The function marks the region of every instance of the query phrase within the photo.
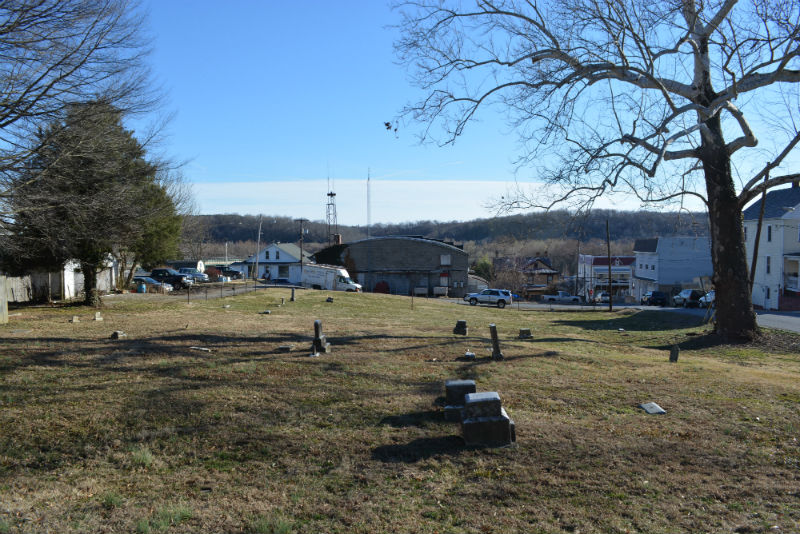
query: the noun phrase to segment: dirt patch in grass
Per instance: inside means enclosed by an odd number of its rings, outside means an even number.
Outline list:
[[[439,301],[376,295],[333,294],[317,291],[298,292],[298,302],[289,303],[289,290],[275,289],[213,300],[128,299],[104,310],[104,322],[90,321],[94,310],[31,308],[0,329],[0,530],[11,532],[198,532],[372,532],[376,531],[463,532],[790,532],[800,530],[800,379],[797,336],[770,333],[758,343],[737,346],[708,343],[708,327],[680,315],[565,313],[476,308]],[[444,421],[439,400],[447,378],[474,378],[482,391],[498,391],[517,427],[518,443],[509,449],[464,448],[458,426]],[[314,319],[320,319],[334,352],[309,358]],[[491,362],[488,323],[497,324],[506,361]],[[653,400],[668,410],[664,416],[647,416],[637,405]],[[453,336],[452,329],[458,319],[468,320],[470,336]],[[668,348],[677,342],[682,349],[678,364],[668,363]],[[533,340],[517,340],[519,328],[532,328]],[[474,363],[458,359],[468,349],[478,354]],[[129,333],[123,340],[108,339],[114,329]]]

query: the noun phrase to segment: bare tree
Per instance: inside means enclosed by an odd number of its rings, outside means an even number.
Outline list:
[[[442,126],[444,143],[452,143],[484,108],[500,104],[508,113],[525,146],[519,164],[535,167],[537,178],[558,193],[544,200],[543,193],[520,189],[505,205],[510,208],[550,207],[564,201],[587,207],[601,194],[625,189],[635,192],[644,203],[699,198],[708,207],[718,311],[717,332],[724,338],[751,338],[758,334],[748,284],[741,209],[762,190],[798,179],[798,174],[780,172],[800,139],[792,117],[797,110],[799,2],[795,0],[664,0],[476,0],[472,1],[420,0],[400,4],[402,35],[395,48],[424,92],[423,98],[403,112],[427,126],[423,135],[430,138]],[[756,150],[759,133],[767,142]]]
[[[81,101],[104,101],[127,113],[152,109],[158,95],[149,89],[149,75],[144,59],[147,54],[147,41],[143,36],[143,18],[135,0],[0,0],[0,124],[0,224],[13,220],[14,214],[8,203],[14,184],[20,185],[16,178],[25,163],[48,140],[38,135],[42,124],[51,124],[58,119],[69,105]],[[39,146],[31,145],[34,138],[41,142]]]

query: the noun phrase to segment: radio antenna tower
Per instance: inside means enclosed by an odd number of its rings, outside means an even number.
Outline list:
[[[328,244],[330,245],[335,244],[334,236],[339,234],[336,207],[336,195],[331,186],[330,176],[328,176],[328,188],[329,192],[327,193],[328,201],[326,207],[326,218],[327,224]]]

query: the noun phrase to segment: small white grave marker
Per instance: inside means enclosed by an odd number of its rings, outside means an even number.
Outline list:
[[[648,403],[640,404],[639,407],[649,414],[665,414],[666,411],[653,401]]]

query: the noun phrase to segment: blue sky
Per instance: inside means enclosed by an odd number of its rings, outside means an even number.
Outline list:
[[[382,122],[393,120],[403,105],[418,95],[392,51],[394,14],[382,0],[289,2],[245,1],[231,2],[146,0],[150,29],[154,37],[153,72],[168,94],[166,109],[177,113],[169,127],[164,149],[175,160],[189,160],[183,172],[192,184],[202,213],[239,213],[295,216],[324,221],[328,176],[336,189],[340,224],[366,224],[366,176],[371,172],[372,223],[423,220],[466,220],[494,214],[485,205],[511,188],[515,179],[513,163],[518,141],[499,115],[485,113],[453,147],[419,146],[413,125],[402,127],[396,135],[385,130]]]

